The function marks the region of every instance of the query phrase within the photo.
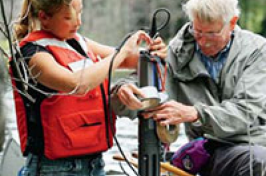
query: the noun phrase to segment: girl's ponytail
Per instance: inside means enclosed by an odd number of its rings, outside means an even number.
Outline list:
[[[14,26],[14,30],[15,38],[16,40],[20,40],[26,36],[32,29],[31,23],[32,21],[32,0],[24,0],[21,12],[19,19],[19,20]]]

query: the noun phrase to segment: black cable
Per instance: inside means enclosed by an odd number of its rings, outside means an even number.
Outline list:
[[[124,45],[127,40],[133,35],[133,33],[129,33],[122,41],[120,45],[116,48],[116,51],[111,59],[110,66],[109,64],[108,79],[108,106],[109,116],[111,125],[111,131],[116,144],[117,144],[118,149],[121,154],[125,160],[125,161],[130,168],[134,173],[136,176],[140,176],[137,172],[133,167],[132,165],[128,160],[124,153],[116,136],[115,137],[115,133],[112,116],[111,99],[111,82],[112,76],[113,64],[116,57],[119,53],[121,49]]]
[[[119,165],[122,171],[126,176],[130,176],[125,170],[121,162],[119,162]]]
[[[169,10],[165,8],[159,8],[161,9],[157,9],[154,14],[155,18],[156,16],[159,12],[165,12],[167,16],[167,17],[164,23],[159,27],[157,27],[157,32],[165,28],[168,24],[170,20],[171,15]]]
[[[169,10],[164,8],[160,8],[156,10],[153,15],[152,22],[149,33],[150,37],[154,38],[153,37],[157,34],[156,33],[166,27],[167,24],[169,23],[171,15],[170,14]],[[159,13],[163,13],[162,12],[166,13],[166,19],[163,24],[162,23],[160,27],[157,27],[157,22],[155,21],[157,21],[156,17],[157,19],[157,14]]]

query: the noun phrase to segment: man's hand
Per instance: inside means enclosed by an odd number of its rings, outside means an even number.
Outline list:
[[[148,112],[144,112],[142,115],[145,117],[143,118],[148,118],[153,117],[154,120],[159,121],[161,125],[165,126],[171,124],[171,125],[178,124],[185,122],[195,122],[198,118],[198,113],[196,109],[192,106],[187,106],[185,105],[172,100],[172,101],[167,102],[153,109]]]
[[[137,110],[142,108],[142,104],[140,100],[136,97],[142,97],[144,98],[145,96],[137,86],[133,84],[129,83],[127,84],[125,84],[120,87],[117,93],[117,95],[121,102],[125,105],[131,110]]]
[[[162,59],[165,59],[167,55],[167,47],[165,43],[164,42],[161,37],[157,37],[149,46],[149,50],[151,51],[151,54],[159,57]]]

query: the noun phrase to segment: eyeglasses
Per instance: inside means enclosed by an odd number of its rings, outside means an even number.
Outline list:
[[[193,27],[192,25],[189,29],[189,31],[194,37],[199,38],[203,38],[201,37],[208,38],[217,38],[222,36],[223,32],[227,25],[224,25],[222,29],[221,28],[220,32],[209,32],[205,33],[197,31],[198,30],[193,29]]]

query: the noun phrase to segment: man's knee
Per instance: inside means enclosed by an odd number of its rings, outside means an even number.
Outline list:
[[[251,147],[247,145],[237,145],[237,146],[225,148],[223,149],[218,149],[215,154],[213,162],[210,165],[209,172],[211,171],[211,175],[220,176],[228,175],[235,176],[266,176],[266,147],[260,146],[251,146]],[[249,169],[252,168],[252,170]]]
[[[257,176],[257,175],[260,176],[266,176],[266,147],[260,146],[254,146],[253,148],[253,152],[251,156],[252,161],[253,160],[252,164],[253,162],[254,175]]]
[[[248,147],[250,146],[245,146],[247,152],[245,153],[244,157],[245,159],[240,162],[239,163],[239,164],[243,163],[241,166],[239,165],[238,175],[241,176],[251,176],[249,175],[256,176],[266,176],[266,147],[260,146],[256,146]],[[252,171],[251,169],[252,167]]]

